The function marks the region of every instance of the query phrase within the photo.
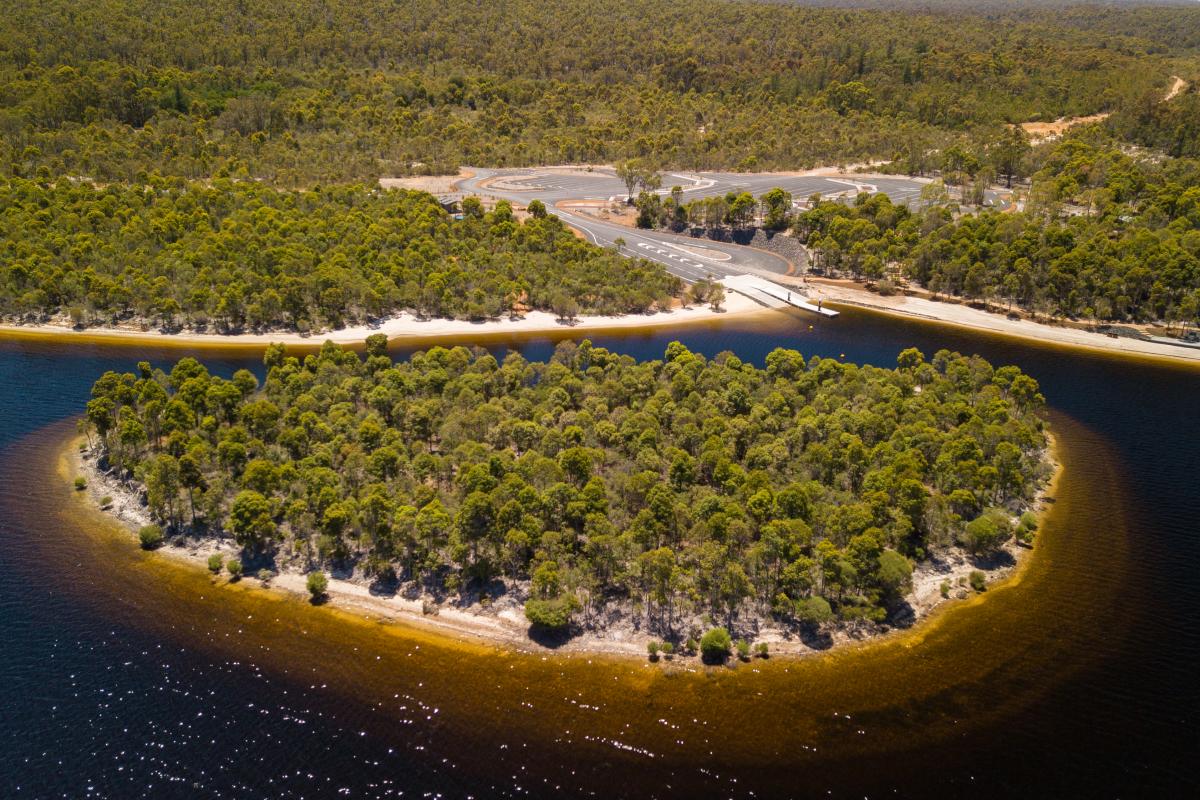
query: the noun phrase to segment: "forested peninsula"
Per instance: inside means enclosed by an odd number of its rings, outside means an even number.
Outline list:
[[[506,201],[487,212],[476,198],[466,198],[460,219],[452,218],[429,193],[355,186],[289,191],[225,179],[206,184],[156,178],[146,185],[101,187],[67,180],[50,183],[13,178],[0,181],[0,317],[24,323],[56,318],[76,327],[141,323],[167,331],[186,329],[222,333],[284,329],[305,332],[335,329],[408,311],[418,316],[484,320],[544,309],[568,321],[579,314],[617,315],[669,307],[683,284],[652,261],[629,259],[577,238],[560,220],[540,209],[521,222]]]
[[[106,373],[95,384],[86,411],[88,470],[154,521],[141,529],[143,544],[233,540],[240,552],[228,570],[305,573],[314,598],[325,593],[328,572],[349,577],[381,594],[423,599],[429,610],[456,608],[483,615],[522,611],[531,636],[619,635],[648,638],[651,647],[694,649],[728,634],[749,641],[770,629],[817,642],[834,630],[878,631],[910,620],[913,570],[952,556],[987,563],[1006,557],[1005,544],[1032,539],[1037,524],[1030,510],[1050,470],[1038,382],[1016,369],[940,350],[930,361],[914,348],[900,354],[896,369],[857,366],[777,348],[760,369],[725,352],[709,360],[673,342],[661,360],[640,363],[584,341],[562,343],[544,364],[510,353],[501,361],[483,350],[432,348],[400,363],[387,356],[384,336],[374,336],[363,355],[329,344],[302,359],[273,344],[264,357],[266,381],[243,369],[224,380],[190,357],[165,372],[143,362],[136,373]]]

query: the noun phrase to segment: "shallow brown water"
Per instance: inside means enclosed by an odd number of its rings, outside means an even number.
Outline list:
[[[863,758],[884,757],[998,725],[1030,710],[1085,661],[1096,657],[1096,640],[1121,622],[1104,587],[1078,585],[1088,574],[1072,567],[1081,557],[1118,579],[1126,551],[1120,517],[1112,512],[1119,485],[1104,443],[1064,417],[1055,419],[1066,474],[1045,522],[1038,553],[1019,578],[972,601],[958,602],[926,624],[884,640],[801,660],[777,658],[738,666],[667,671],[639,661],[510,653],[489,646],[451,641],[411,626],[379,623],[252,588],[215,584],[203,569],[137,550],[127,532],[101,517],[69,485],[70,470],[61,463],[67,426],[57,426],[26,439],[0,466],[0,504],[33,539],[38,558],[51,574],[72,575],[64,589],[157,637],[194,644],[217,658],[251,657],[260,668],[326,688],[342,702],[368,705],[401,722],[416,717],[434,725],[463,770],[473,772],[480,752],[500,756],[517,741],[539,754],[523,771],[561,782],[555,766],[569,760],[608,765],[604,773],[635,769],[638,785],[703,786],[752,774],[759,789],[783,789],[795,774],[853,770]],[[1103,550],[1105,563],[1099,566],[1085,536],[1101,514],[1117,545]]]
[[[0,410],[0,487],[0,607],[9,643],[0,670],[0,786],[8,797],[52,797],[739,796],[1176,796],[1195,783],[1186,763],[1195,746],[1191,671],[1196,662],[1195,581],[1189,583],[1200,497],[1186,470],[1200,462],[1200,426],[1184,402],[1200,385],[1200,374],[1124,360],[1102,359],[864,315],[814,327],[781,316],[687,333],[688,345],[710,354],[729,348],[757,362],[777,344],[884,365],[911,342],[930,352],[943,345],[1022,365],[1043,382],[1065,470],[1035,556],[1019,580],[949,609],[918,629],[869,645],[799,661],[776,659],[724,669],[668,672],[644,662],[516,654],[481,645],[450,642],[415,628],[369,621],[241,586],[215,586],[205,572],[139,551],[124,532],[96,517],[58,474],[58,452],[74,427],[46,423],[76,411],[99,370],[169,355],[99,348],[69,354],[29,344],[0,346],[0,372],[7,402]],[[596,340],[643,358],[660,353],[670,336],[657,330]],[[499,343],[543,359],[553,342],[536,339]],[[229,373],[245,361],[224,355],[217,368]]]

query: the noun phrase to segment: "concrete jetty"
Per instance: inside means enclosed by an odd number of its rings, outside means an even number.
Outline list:
[[[741,274],[724,277],[720,281],[726,289],[746,296],[768,307],[781,308],[789,305],[831,318],[838,316],[838,311],[823,307],[821,300],[814,304],[803,294],[793,288],[784,286],[754,275]]]

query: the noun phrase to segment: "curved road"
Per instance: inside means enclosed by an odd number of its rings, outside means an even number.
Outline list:
[[[591,172],[562,168],[526,168],[522,169],[477,169],[474,176],[460,181],[457,188],[465,194],[497,197],[525,205],[535,199],[541,200],[549,211],[599,245],[612,247],[618,239],[624,240],[623,254],[646,258],[662,264],[672,273],[690,282],[711,276],[718,279],[737,274],[785,275],[790,267],[784,258],[758,249],[658,231],[635,229],[556,207],[562,201],[593,200],[605,201],[626,196],[626,188],[611,169],[600,168]],[[856,194],[860,191],[884,192],[896,203],[916,203],[924,183],[904,177],[825,176],[788,176],[768,173],[752,174],[680,172],[663,174],[663,195],[676,185],[681,187],[687,200],[746,191],[757,197],[778,186],[800,199],[818,193],[825,197]]]

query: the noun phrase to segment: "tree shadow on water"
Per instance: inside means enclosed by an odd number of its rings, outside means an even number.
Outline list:
[[[905,598],[898,601],[890,608],[887,621],[891,625],[897,628],[906,629],[911,627],[916,623],[917,619],[916,612],[912,605]]]
[[[573,638],[574,634],[570,628],[550,628],[538,625],[530,625],[527,632],[528,637],[538,645],[551,649],[556,649],[566,644]]]
[[[1005,568],[1009,568],[1015,565],[1016,561],[1012,554],[1008,550],[1000,549],[990,554],[973,556],[969,559],[971,564],[978,569],[989,571]]]
[[[834,642],[831,633],[818,627],[810,626],[802,626],[799,631],[799,637],[804,644],[808,647],[815,650],[827,650],[833,647]]]

